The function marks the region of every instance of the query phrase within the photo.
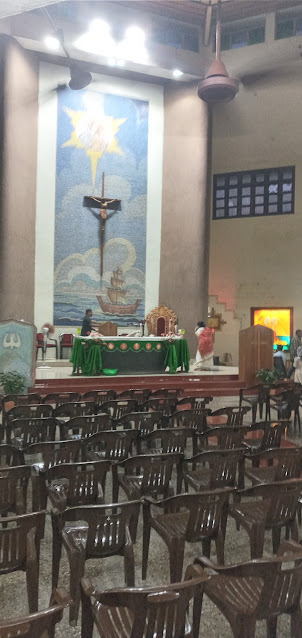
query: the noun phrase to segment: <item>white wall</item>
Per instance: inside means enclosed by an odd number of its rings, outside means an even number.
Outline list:
[[[55,192],[57,123],[57,99],[56,86],[69,80],[69,69],[55,65],[40,63],[40,80],[38,142],[37,192],[36,217],[35,294],[35,324],[39,331],[45,322],[53,323],[54,269]],[[94,74],[93,90],[145,100],[149,102],[148,172],[147,215],[146,285],[145,302],[145,310],[146,314],[158,304],[160,263],[161,220],[162,202],[162,161],[164,112],[163,107],[163,88],[150,84],[123,80]],[[76,326],[61,327],[56,328],[56,336],[62,332],[76,332]]]

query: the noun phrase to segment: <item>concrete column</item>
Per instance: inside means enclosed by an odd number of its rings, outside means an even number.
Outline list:
[[[0,142],[1,150],[0,185],[0,320],[11,318],[33,322],[34,314],[34,274],[35,252],[35,210],[36,188],[37,133],[38,97],[38,66],[35,55],[25,50],[11,37],[2,34],[0,38]]]
[[[198,319],[207,322],[208,304],[209,237],[210,219],[210,138],[211,117],[207,105],[197,97],[196,86],[173,83],[165,89],[164,107],[165,112],[164,141],[162,227],[159,302],[173,309],[177,313],[179,327],[185,328],[190,347],[191,357],[195,355],[197,343],[194,331]]]

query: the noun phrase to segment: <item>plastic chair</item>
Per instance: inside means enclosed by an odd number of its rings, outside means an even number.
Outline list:
[[[27,503],[27,497],[29,481],[31,474],[31,467],[23,465],[9,468],[9,467],[0,469],[0,516],[5,516],[14,514],[19,515],[26,513]]]
[[[40,471],[40,476],[44,479],[44,483],[53,508],[61,512],[70,507],[99,504],[104,503],[104,499],[106,476],[111,468],[111,463],[106,460],[93,461],[55,465],[46,471]],[[42,507],[45,501],[42,501]]]
[[[204,568],[208,568],[217,574],[208,578],[204,583],[204,592],[223,614],[230,624],[234,638],[256,638],[256,621],[265,620],[267,625],[267,638],[273,638],[277,636],[277,619],[282,614],[289,614],[291,618],[290,638],[301,638],[302,616],[300,602],[302,583],[302,547],[295,542],[283,541],[279,548],[278,555],[265,559],[225,566],[216,565],[206,557],[197,558],[192,572],[194,576],[205,576]]]
[[[7,428],[10,442],[20,450],[22,450],[32,444],[55,440],[56,428],[57,424],[55,419],[50,417],[51,418],[20,419],[16,419],[10,423]]]
[[[160,412],[165,416],[170,416],[176,409],[177,401],[177,397],[163,397],[165,398],[155,397],[156,398],[151,397],[142,404],[140,406],[141,411],[147,411],[151,410],[155,411]]]
[[[59,420],[59,423],[65,423],[65,419],[69,420],[74,417],[80,417],[94,414],[95,410],[95,405],[93,401],[77,401],[75,402],[69,402],[63,403],[56,408],[53,413],[54,417]]]
[[[43,361],[45,357],[44,334],[42,333],[37,333],[36,336],[36,359],[38,358],[38,354],[39,350],[41,350],[42,358]]]
[[[9,444],[0,444],[0,468],[16,466],[24,465],[25,463],[24,456],[22,452],[13,446]]]
[[[42,400],[42,404],[49,404],[56,408],[63,404],[72,402],[76,402],[81,401],[81,394],[78,392],[61,392],[59,393],[51,393],[46,395]]]
[[[116,398],[116,390],[107,389],[105,390],[91,390],[86,392],[82,395],[83,400],[94,401],[96,408],[96,409],[100,408],[102,404],[108,401],[113,400]]]
[[[70,607],[70,623],[74,625],[77,621],[80,601],[80,580],[84,575],[85,561],[92,558],[101,558],[121,554],[124,558],[125,581],[127,586],[132,587],[135,583],[133,546],[129,528],[130,521],[133,516],[138,517],[141,505],[140,501],[106,505],[91,505],[84,507],[73,507],[60,514],[55,510],[52,511],[53,539],[53,557],[52,580],[53,587],[56,587],[58,580],[61,555],[63,544],[67,554],[70,570],[70,594],[73,601]],[[77,521],[85,521],[85,525],[71,525]]]
[[[289,424],[289,421],[262,421],[264,422],[253,423],[250,427],[249,431],[252,432],[263,431],[263,436],[259,439],[246,438],[245,440],[246,454],[252,455],[273,448],[280,448],[281,444],[282,436],[285,432]]]
[[[52,406],[48,405],[38,404],[25,404],[23,405],[18,405],[12,408],[8,411],[3,414],[3,422],[6,427],[11,421],[18,419],[31,419],[53,417],[53,411]]]
[[[207,422],[207,418],[211,413],[211,409],[207,408],[199,408],[197,409],[190,409],[180,410],[173,413],[170,417],[165,419],[165,427],[187,427],[195,429],[197,431],[202,432],[208,429]]]
[[[99,635],[102,638],[137,638],[141,637],[164,638],[198,638],[198,633],[192,628],[199,625],[200,618],[196,613],[197,606],[193,604],[193,623],[190,622],[188,615],[189,604],[192,599],[202,601],[203,585],[208,576],[202,575],[195,578],[171,585],[145,588],[116,589],[99,592],[95,590],[87,578],[81,580],[82,598],[82,638],[92,638],[95,623]],[[201,601],[197,608],[201,610]]]
[[[224,407],[211,412],[211,413],[207,419],[207,423],[209,427],[213,426],[217,426],[221,425],[221,417],[225,417],[225,425],[230,426],[240,426],[243,424],[243,420],[245,416],[251,409],[251,407],[247,406],[240,407],[236,406],[230,406],[228,407]]]
[[[62,588],[53,590],[50,601],[50,607],[41,611],[29,615],[16,618],[12,618],[5,620],[0,620],[0,634],[1,638],[8,638],[12,637],[25,638],[54,638],[55,634],[55,625],[62,621],[64,609],[70,604],[71,600],[69,595],[66,590]]]
[[[296,518],[297,505],[302,485],[302,479],[290,479],[285,481],[266,484],[257,485],[238,492],[233,504],[229,506],[228,514],[236,521],[237,526],[241,525],[249,535],[251,558],[261,558],[263,554],[264,540],[265,530],[272,530],[273,553],[277,553],[280,542],[280,536],[282,527],[286,528],[287,533],[291,532],[292,539],[298,542],[298,532]],[[238,502],[238,497],[248,497],[248,501]]]
[[[154,430],[156,426],[158,429],[165,420],[161,412],[131,412],[126,414],[118,420],[118,424],[119,428],[121,426],[125,429],[133,428],[139,431],[140,435],[144,435]]]
[[[221,518],[226,509],[230,495],[233,490],[229,488],[221,490],[214,490],[201,493],[177,495],[161,501],[155,501],[148,497],[144,499],[143,513],[144,517],[143,542],[142,579],[146,580],[151,528],[155,530],[167,545],[169,553],[170,573],[171,582],[178,582],[182,577],[185,542],[193,543],[201,541],[203,555],[210,557],[211,541],[215,540],[217,556],[220,563],[224,564],[224,535],[221,528]],[[153,516],[151,512],[152,504],[164,512]]]
[[[136,400],[128,399],[117,399],[113,400],[107,401],[101,404],[98,411],[105,412],[111,416],[111,418],[117,421],[122,418],[126,414],[131,412],[135,412],[138,406],[138,402]]]
[[[302,448],[277,448],[275,449],[267,450],[254,455],[252,459],[252,464],[245,468],[245,476],[251,481],[252,485],[275,482],[276,481],[283,481],[290,478],[300,478],[300,468]]]
[[[59,335],[60,351],[60,359],[64,358],[63,357],[63,349],[65,348],[72,349],[74,341],[75,335],[70,333],[62,333]]]
[[[116,427],[111,418],[108,414],[100,414],[96,415],[92,414],[87,416],[80,416],[71,418],[68,422],[60,424],[60,435],[61,439],[81,439],[83,440],[90,437],[95,434],[104,430],[108,430]]]
[[[43,536],[43,532],[45,521],[45,512],[35,513],[12,517],[5,517],[0,520],[0,575],[9,573],[21,570],[26,572],[27,589],[29,612],[32,613],[38,610],[39,563],[40,547],[40,541]]]
[[[252,422],[255,422],[257,417],[257,411],[259,406],[259,413],[260,419],[262,419],[263,413],[263,408],[265,405],[266,411],[265,419],[269,419],[269,405],[270,387],[266,386],[262,384],[256,384],[245,388],[241,388],[239,392],[239,406],[241,409],[243,401],[247,403],[251,406],[252,414]]]
[[[87,459],[93,460],[100,459],[107,459],[115,462],[119,462],[126,459],[130,454],[134,443],[136,442],[138,435],[137,431],[133,430],[110,430],[97,433],[85,440],[85,452]]]
[[[195,434],[195,430],[191,428],[162,428],[139,436],[138,443],[138,454],[180,453],[184,454],[186,450],[187,440],[189,437],[193,441]]]
[[[196,491],[216,489],[228,486],[235,487],[236,483],[237,471],[239,483],[239,464],[243,459],[243,449],[218,449],[216,450],[209,450],[201,452],[194,456],[184,460],[182,468],[182,476],[186,492],[189,485]],[[190,471],[189,466],[193,466]]]
[[[139,405],[143,403],[149,398],[151,394],[151,390],[149,389],[129,389],[117,394],[119,395],[116,397],[119,399],[125,398],[129,399],[133,399],[137,401]]]
[[[192,409],[196,409],[205,408],[212,400],[213,402],[213,396],[199,397],[193,396],[189,396],[187,397],[183,397],[180,399],[178,399],[177,405],[177,409],[179,409],[179,406],[185,405],[189,405],[191,410]]]

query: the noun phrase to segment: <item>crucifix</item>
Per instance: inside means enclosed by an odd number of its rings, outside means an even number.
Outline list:
[[[101,197],[93,196],[84,196],[83,206],[91,209],[96,208],[100,210],[100,220],[101,224],[100,229],[100,247],[101,259],[100,270],[101,278],[103,275],[103,258],[104,248],[105,232],[105,228],[107,217],[107,211],[110,210],[117,212],[120,208],[121,200],[117,199],[111,199],[104,196],[105,184],[105,176],[103,171],[102,176],[102,193]]]

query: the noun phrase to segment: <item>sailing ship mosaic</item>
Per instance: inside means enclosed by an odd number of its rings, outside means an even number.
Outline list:
[[[100,321],[112,320],[121,325],[138,322],[144,318],[145,312],[146,219],[147,197],[148,113],[148,102],[86,90],[74,92],[66,89],[58,94],[55,241],[54,307],[54,325],[80,325],[86,308],[92,308],[94,319]],[[102,176],[105,172],[105,197],[120,199],[122,203],[119,210],[108,210],[103,240],[101,234],[100,210],[83,206],[83,201],[86,196],[100,197],[102,189]],[[101,241],[102,245],[103,275],[100,268]]]

